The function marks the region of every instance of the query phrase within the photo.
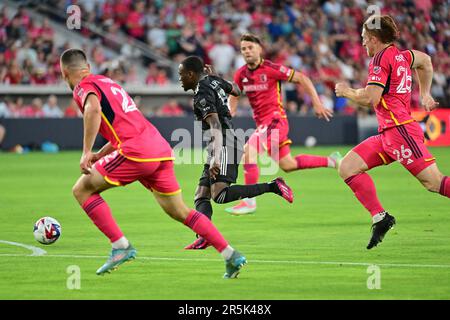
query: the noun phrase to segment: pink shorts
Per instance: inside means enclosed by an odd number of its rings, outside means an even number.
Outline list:
[[[129,160],[117,151],[115,151],[99,160],[93,165],[96,169],[104,178],[108,183],[117,186],[126,185],[138,180],[143,185],[148,189],[161,194],[170,195],[175,194],[181,191],[175,175],[173,161],[169,160],[160,162],[140,162]]]
[[[423,170],[435,162],[435,158],[428,150],[424,144],[424,137],[422,129],[418,123],[414,122],[408,124],[395,127],[386,130],[378,135],[370,137],[362,142],[353,149],[365,162],[369,169],[384,164],[386,165],[396,161],[400,162],[403,166],[415,176]]]
[[[257,150],[258,154],[260,154],[267,149],[268,154],[276,161],[278,161],[291,152],[289,146],[293,142],[288,138],[289,128],[289,124],[286,118],[275,118],[269,124],[265,124],[259,125],[255,131],[250,137],[247,143],[251,146]]]

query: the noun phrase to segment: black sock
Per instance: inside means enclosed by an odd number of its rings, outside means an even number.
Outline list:
[[[213,211],[210,200],[209,198],[200,198],[195,200],[195,210],[203,214],[208,217],[209,220],[213,219],[212,218]]]
[[[245,198],[252,198],[259,195],[270,192],[277,193],[278,191],[276,184],[271,182],[272,183],[264,183],[249,185],[235,185],[224,188],[214,200],[217,203],[226,203]]]

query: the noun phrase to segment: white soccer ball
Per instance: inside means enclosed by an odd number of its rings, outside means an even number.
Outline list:
[[[314,147],[317,143],[317,139],[313,136],[308,136],[305,140],[305,146],[308,147]]]
[[[48,245],[54,243],[61,235],[61,226],[59,222],[55,219],[51,217],[41,217],[34,225],[33,233],[36,240],[42,244]]]

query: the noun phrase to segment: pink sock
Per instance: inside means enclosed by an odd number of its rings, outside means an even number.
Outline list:
[[[439,192],[440,194],[449,198],[450,198],[450,178],[447,176],[445,176],[442,180]]]
[[[376,193],[376,189],[372,179],[367,173],[362,173],[351,176],[344,181],[352,190],[357,198],[364,207],[369,211],[372,216],[384,211],[383,207],[379,201]]]
[[[205,239],[214,246],[219,253],[223,251],[228,245],[228,243],[210,220],[206,216],[195,210],[192,210],[186,219],[185,218],[184,224],[190,228],[196,233]]]
[[[323,167],[328,167],[328,158],[326,157],[302,154],[300,155],[295,156],[295,159],[297,163],[297,169],[305,169]]]
[[[111,242],[115,242],[123,236],[122,232],[112,216],[111,211],[108,205],[99,194],[93,194],[82,206],[82,207],[89,217],[92,220],[99,230],[109,238]]]
[[[259,177],[259,169],[257,165],[258,164],[245,164],[243,165],[244,171],[244,176],[245,184],[248,185],[257,184]]]

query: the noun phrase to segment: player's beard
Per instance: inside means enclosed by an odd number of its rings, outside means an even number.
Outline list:
[[[246,60],[247,65],[254,67],[256,67],[259,63],[261,61],[261,57],[258,56],[254,57],[253,56],[246,58],[244,57],[245,62]]]

